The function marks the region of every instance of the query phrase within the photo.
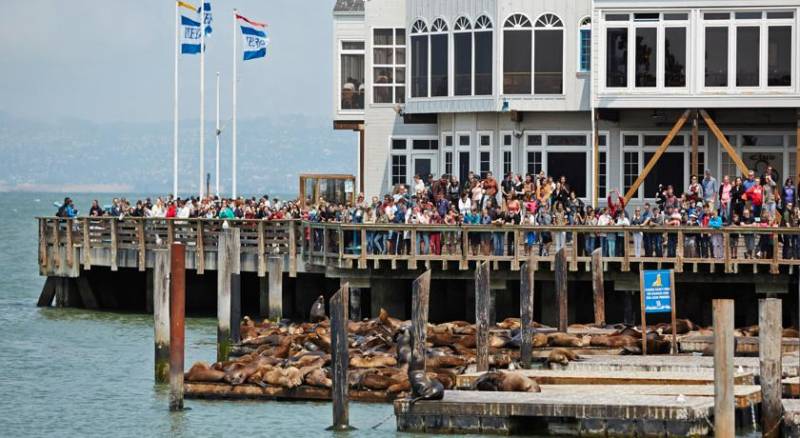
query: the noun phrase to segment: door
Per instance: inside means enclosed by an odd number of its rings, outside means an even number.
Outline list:
[[[413,157],[413,171],[414,175],[419,175],[423,180],[427,181],[428,175],[433,174],[436,167],[435,158],[430,156],[426,156],[422,157]],[[439,175],[434,175],[435,177]]]
[[[458,152],[458,167],[459,183],[463,186],[467,181],[470,169],[470,152],[466,151]]]

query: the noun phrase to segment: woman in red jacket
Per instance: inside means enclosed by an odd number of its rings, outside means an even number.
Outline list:
[[[750,201],[752,208],[752,212],[754,217],[760,217],[764,194],[764,188],[760,185],[760,180],[756,178],[753,185],[746,191],[742,197],[743,200]]]

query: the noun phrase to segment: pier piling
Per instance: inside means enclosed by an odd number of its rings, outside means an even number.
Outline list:
[[[431,271],[429,270],[414,280],[412,287],[412,352],[411,363],[409,367],[409,378],[412,371],[421,370],[425,370],[426,364],[426,328],[428,320],[429,308],[430,287]]]
[[[233,313],[232,296],[234,290],[238,293],[240,289],[239,285],[233,286],[234,282],[239,282],[239,261],[240,233],[238,228],[229,228],[221,230],[218,239],[217,264],[217,315],[218,319],[217,344],[217,361],[222,362],[228,360],[232,344],[232,324],[239,325],[239,320],[232,320]]]
[[[734,374],[733,366],[734,362],[734,301],[729,299],[713,300],[714,366],[714,426],[715,436],[719,438],[733,438],[735,434]]]
[[[555,282],[556,294],[558,302],[558,312],[559,318],[558,323],[560,332],[566,333],[568,326],[568,296],[567,273],[568,266],[565,248],[562,247],[557,253],[555,257]]]
[[[595,324],[601,327],[605,325],[605,304],[604,283],[604,279],[602,263],[602,253],[599,247],[592,252],[591,257],[592,284],[594,304],[594,314]]]
[[[280,320],[283,316],[282,286],[283,270],[283,257],[270,257],[268,260],[268,283],[269,287],[268,296],[268,311],[270,320]]]
[[[170,312],[169,251],[159,250],[155,254],[155,263],[152,278],[153,283],[151,287],[153,295],[154,339],[155,344],[154,348],[155,356],[154,367],[156,383],[169,383],[170,345]]]
[[[780,299],[769,298],[759,300],[759,360],[762,401],[762,430],[763,436],[768,438],[780,436],[780,429],[783,415],[781,398],[782,394],[782,353],[781,349],[782,335],[782,303]]]
[[[348,333],[347,329],[349,308],[349,283],[345,283],[331,298],[329,302],[331,317],[331,332],[333,380],[332,396],[333,408],[333,425],[327,430],[340,431],[346,431],[352,429],[349,423],[348,389],[348,368],[349,364],[348,343]]]
[[[170,287],[170,313],[169,370],[170,392],[169,405],[171,411],[183,410],[184,378],[183,372],[184,366],[185,324],[185,246],[179,243],[172,243],[171,248],[171,258],[169,279]]]
[[[529,368],[531,363],[532,355],[532,343],[533,329],[532,325],[533,319],[534,297],[534,264],[530,261],[524,263],[520,272],[520,303],[521,337],[520,362],[523,368]]]
[[[490,300],[490,277],[489,262],[485,261],[478,264],[475,274],[475,305],[476,337],[476,352],[477,372],[489,371],[489,359],[488,355],[489,341],[489,316],[491,303]]]

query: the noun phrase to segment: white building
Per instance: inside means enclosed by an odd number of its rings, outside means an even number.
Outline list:
[[[694,169],[710,168],[714,175],[737,175],[746,167],[761,172],[771,164],[782,178],[797,174],[797,138],[800,102],[798,76],[799,0],[338,0],[334,9],[334,128],[359,131],[358,183],[368,196],[389,192],[394,184],[409,184],[415,174],[454,174],[462,181],[470,170],[483,173],[536,173],[542,170],[555,177],[564,175],[577,194],[591,202],[604,198],[610,188],[629,191],[678,120],[685,122],[638,189],[629,192],[635,203],[653,197],[659,183],[672,184],[682,191]],[[710,128],[715,121],[742,162],[738,166]]]

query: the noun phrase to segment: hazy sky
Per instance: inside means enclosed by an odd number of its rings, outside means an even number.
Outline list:
[[[19,116],[43,118],[75,117],[95,121],[167,121],[172,119],[175,0],[3,0],[0,24],[0,110]],[[229,118],[232,65],[232,10],[235,6],[243,15],[268,23],[271,42],[266,60],[255,60],[240,64],[239,117],[268,116],[275,113],[299,113],[325,117],[330,115],[331,89],[331,37],[333,0],[212,0],[214,21],[206,58],[206,118],[213,120],[215,72],[221,72],[222,119]],[[197,119],[199,112],[199,56],[182,55],[180,69],[181,119]]]

